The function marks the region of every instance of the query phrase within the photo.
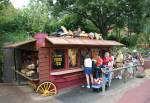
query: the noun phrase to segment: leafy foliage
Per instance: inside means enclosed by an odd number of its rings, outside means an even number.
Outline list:
[[[144,15],[143,17],[144,12],[143,12],[146,0],[142,1],[144,0],[83,0],[57,0],[56,3],[52,3],[52,0],[47,0],[48,3],[49,1],[49,6],[51,7],[52,13],[54,16],[61,17],[67,14],[76,14],[85,21],[88,20],[94,24],[95,26],[99,31],[99,32],[103,34],[103,37],[107,37],[108,31],[110,28],[115,27],[121,28],[125,26],[128,26],[129,29],[133,29],[135,33],[136,32],[139,33],[142,29],[143,26],[141,25],[143,21]]]

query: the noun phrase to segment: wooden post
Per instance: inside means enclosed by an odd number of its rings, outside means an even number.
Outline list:
[[[105,86],[106,82],[105,84],[106,81],[105,80],[104,73],[102,73],[102,77],[104,81],[103,84],[102,88],[102,92],[105,93]]]
[[[128,73],[127,75],[127,68],[124,68],[124,71],[123,76],[124,74],[123,78],[123,82],[126,83]]]
[[[137,70],[137,66],[134,66],[133,69],[133,78],[135,78],[135,74]]]

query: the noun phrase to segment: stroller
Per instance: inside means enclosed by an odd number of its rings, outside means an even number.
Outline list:
[[[110,72],[108,67],[103,65],[99,67],[97,67],[95,68],[95,72],[96,74],[94,80],[94,84],[92,86],[93,91],[100,92],[101,91],[103,86],[105,85],[106,88],[109,88],[110,84]]]

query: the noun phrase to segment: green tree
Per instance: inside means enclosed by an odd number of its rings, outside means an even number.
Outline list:
[[[75,14],[79,16],[80,16],[81,20],[85,20],[84,21],[88,20],[92,22],[99,31],[99,32],[103,34],[103,37],[107,37],[108,31],[111,28],[117,27],[118,28],[122,28],[125,26],[126,26],[131,29],[134,29],[134,31],[139,33],[140,32],[142,28],[141,21],[144,10],[145,0],[144,1],[142,0],[57,0],[56,3],[53,3],[52,0],[47,0],[49,7],[53,12],[52,13],[53,15],[58,17],[61,18],[61,17],[66,15],[67,14]]]
[[[50,17],[48,9],[45,3],[46,2],[42,2],[37,0],[31,0],[29,5],[28,8],[22,10],[22,16],[26,18],[27,18],[26,21],[25,25],[26,24],[29,28],[30,26],[30,30],[28,27],[29,30],[27,31],[38,32],[44,32],[46,24],[49,22],[49,15]]]
[[[24,32],[24,28],[23,30],[22,26],[23,22],[22,24],[21,22],[25,21],[20,18],[19,17],[20,13],[19,15],[19,10],[16,10],[9,1],[10,0],[1,0],[0,3],[0,83],[1,81],[2,74],[3,62],[3,46],[5,42],[14,42],[24,40],[28,37],[27,36]]]
[[[61,15],[65,15],[66,13],[71,14],[75,13],[76,14],[80,16],[80,17],[84,19],[84,22],[86,19],[92,22],[99,30],[103,35],[104,36],[106,36],[109,28],[115,21],[116,20],[114,20],[116,16],[115,15],[116,3],[114,3],[114,0],[113,1],[95,0],[85,0],[87,1],[79,0],[57,0],[57,2],[51,6],[53,6],[53,13],[54,15],[59,13]],[[111,20],[111,24],[110,22]]]

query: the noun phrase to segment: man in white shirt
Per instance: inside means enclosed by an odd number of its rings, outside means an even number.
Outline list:
[[[84,70],[86,77],[87,86],[85,87],[90,88],[90,78],[91,80],[91,84],[93,84],[93,80],[92,67],[92,61],[89,55],[88,54],[84,60]]]

